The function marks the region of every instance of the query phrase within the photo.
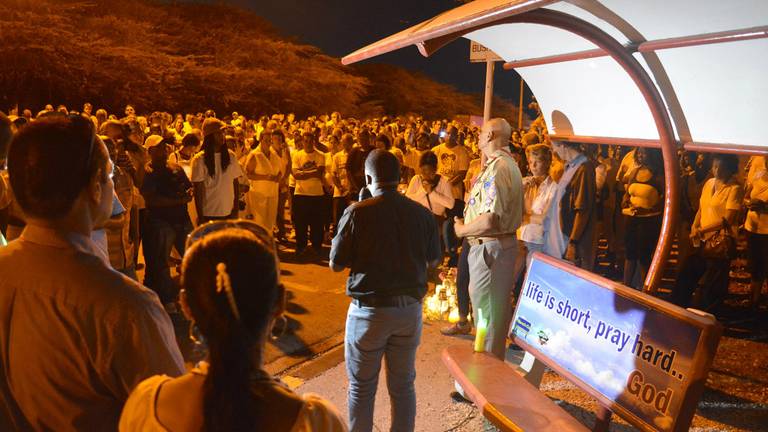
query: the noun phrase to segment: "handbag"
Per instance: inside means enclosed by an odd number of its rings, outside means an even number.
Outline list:
[[[702,257],[710,259],[732,260],[736,254],[736,243],[734,238],[730,234],[728,227],[724,227],[713,233],[714,234],[702,242],[701,251]]]

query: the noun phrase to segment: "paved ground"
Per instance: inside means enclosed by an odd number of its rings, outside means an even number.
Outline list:
[[[747,338],[728,336],[723,338],[704,393],[691,429],[697,431],[768,431],[768,384],[763,377],[768,367],[768,338],[758,335]],[[471,344],[471,338],[448,338],[439,334],[440,322],[426,322],[417,357],[417,377],[416,381],[417,403],[416,431],[423,432],[495,430],[484,425],[482,417],[473,406],[453,401],[448,395],[453,389],[453,381],[442,363],[440,356],[443,349],[452,344]],[[341,350],[337,348],[318,360],[289,371],[284,376],[284,380],[299,393],[318,393],[329,399],[339,408],[343,415],[347,415],[347,382]],[[552,372],[546,372],[541,387],[542,391],[590,428],[594,422],[595,402],[591,397]],[[382,431],[388,430],[390,422],[389,400],[382,371],[377,394],[375,416],[375,430]],[[611,431],[631,431],[637,430],[614,416]],[[507,360],[512,363],[519,362],[518,352],[509,351]],[[750,361],[733,362],[731,356],[746,354]]]
[[[288,250],[281,250],[282,281],[289,292],[288,315],[290,322],[288,333],[267,347],[267,370],[280,376],[299,393],[314,392],[327,397],[346,415],[346,396],[347,386],[342,345],[346,310],[350,300],[343,293],[347,273],[333,273],[327,267],[327,261],[296,263]],[[731,288],[729,321],[719,347],[692,429],[698,431],[768,431],[768,311],[762,310],[761,320],[753,321],[738,319],[745,309],[746,288],[735,284]],[[446,338],[439,334],[439,328],[444,323],[426,322],[417,358],[417,432],[491,430],[473,406],[453,401],[448,396],[453,389],[453,382],[440,360],[442,348],[455,343],[470,343],[469,339]],[[595,403],[589,396],[552,372],[547,372],[541,386],[544,392],[588,426],[594,421]],[[387,430],[389,426],[389,402],[383,378],[381,379],[376,404],[376,430]],[[200,359],[203,353],[195,352],[188,341],[186,322],[175,319],[178,339],[187,360]],[[635,430],[619,419],[610,428],[614,431]]]
[[[348,272],[333,273],[327,266],[327,260],[315,259],[296,262],[291,249],[280,247],[281,269],[281,280],[287,291],[288,302],[287,306],[288,330],[276,340],[268,343],[265,358],[265,362],[272,373],[279,373],[295,365],[313,358],[342,343],[346,314],[350,299],[345,294],[345,284]],[[179,315],[172,315],[177,337],[182,353],[189,364],[201,360],[206,354],[192,344],[188,337],[188,322]]]

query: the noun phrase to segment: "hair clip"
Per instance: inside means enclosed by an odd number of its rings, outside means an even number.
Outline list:
[[[217,272],[216,281],[217,288],[216,291],[218,293],[225,292],[227,296],[230,307],[236,319],[240,322],[240,317],[234,294],[231,284],[230,278],[226,270],[226,264],[220,262],[216,267]]]

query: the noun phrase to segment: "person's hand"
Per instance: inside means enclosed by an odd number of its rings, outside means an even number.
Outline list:
[[[185,204],[190,202],[193,200],[194,196],[194,193],[192,188],[188,189],[182,199]]]
[[[465,227],[463,218],[455,217],[454,218],[454,229],[457,237],[464,237],[464,229]]]
[[[767,202],[755,199],[753,200],[748,200],[746,204],[747,208],[750,210],[758,212],[765,212],[766,207],[766,203]]]
[[[564,259],[573,263],[575,263],[577,254],[576,253],[576,248],[574,244],[573,243],[569,243],[565,252]]]
[[[700,237],[701,233],[699,227],[693,226],[691,228],[690,236],[688,236],[692,239],[696,239]]]
[[[422,181],[422,186],[426,193],[428,194],[432,192],[433,190],[433,188],[431,182],[427,181]]]

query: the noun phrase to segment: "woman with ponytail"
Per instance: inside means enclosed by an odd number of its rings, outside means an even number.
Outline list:
[[[284,313],[285,291],[279,280],[279,271],[272,241],[265,231],[253,222],[240,220],[214,222],[201,226],[191,234],[182,266],[182,290],[180,298],[184,313],[191,322],[190,337],[197,342],[207,344],[209,358],[185,375],[175,379],[164,376],[154,376],[140,383],[128,399],[120,420],[120,431],[291,431],[347,431],[346,426],[337,411],[330,403],[315,395],[298,396],[263,370],[263,354],[273,323]]]

